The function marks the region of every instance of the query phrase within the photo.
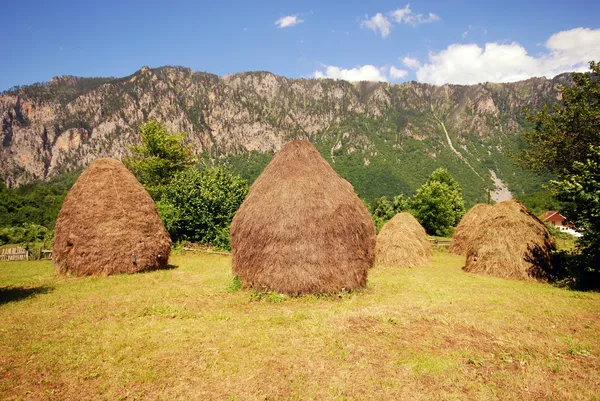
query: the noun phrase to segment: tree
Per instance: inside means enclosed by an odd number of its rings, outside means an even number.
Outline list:
[[[386,221],[390,219],[394,216],[394,212],[392,204],[386,196],[385,196],[375,199],[372,205],[372,216]]]
[[[528,167],[541,172],[548,171],[559,177],[565,176],[574,171],[573,162],[585,160],[591,145],[600,146],[600,78],[600,63],[590,62],[591,74],[581,73],[574,73],[572,76],[574,87],[560,86],[562,101],[554,106],[551,111],[547,105],[539,112],[535,114],[527,114],[527,119],[533,123],[533,129],[524,132],[523,138],[528,147],[522,150],[518,157],[522,164]]]
[[[551,185],[555,189],[557,199],[565,202],[562,211],[576,226],[584,235],[577,241],[581,252],[580,256],[572,259],[569,269],[571,275],[575,278],[577,287],[588,289],[593,288],[600,288],[600,146],[591,145],[585,161],[575,161],[571,168],[571,172],[560,181],[551,181]]]
[[[402,194],[395,196],[392,202],[392,207],[394,211],[394,215],[401,212],[406,211],[410,209],[410,199],[405,198],[403,194]]]
[[[528,119],[534,123],[533,129],[525,133],[523,137],[528,147],[517,156],[523,165],[540,171],[549,171],[556,176],[557,180],[551,182],[556,198],[563,203],[561,212],[585,233],[578,241],[578,253],[568,264],[567,269],[579,286],[600,288],[600,203],[599,199],[600,183],[600,63],[590,62],[591,74],[577,73],[572,74],[573,87],[561,86],[562,101],[550,110],[547,106],[536,114],[528,114]]]
[[[376,199],[371,206],[370,211],[378,233],[384,224],[398,213],[409,209],[409,199],[406,199],[403,194],[401,194],[394,197],[395,198],[391,201],[385,196]]]
[[[128,146],[132,154],[124,159],[124,163],[136,176],[141,183],[155,200],[160,199],[161,194],[164,187],[176,172],[184,170],[195,163],[192,147],[184,144],[187,133],[170,133],[162,122],[151,120],[140,126],[141,144]]]
[[[439,168],[430,175],[425,183],[418,190],[410,203],[413,213],[429,234],[441,236],[447,236],[452,234],[453,229],[465,213],[464,202],[461,188],[447,170]]]
[[[162,219],[173,240],[187,240],[210,244],[218,248],[226,250],[230,249],[229,238],[229,227],[234,216],[244,199],[248,191],[248,184],[238,176],[221,167],[202,170],[192,168],[176,173],[170,182],[163,189],[162,196],[157,206]]]

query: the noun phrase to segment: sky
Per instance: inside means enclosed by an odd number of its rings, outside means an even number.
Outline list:
[[[536,76],[552,77],[565,71],[585,71],[590,60],[600,61],[600,1],[464,1],[346,1],[342,2],[314,1],[152,1],[39,1],[3,1],[1,5],[0,41],[2,50],[0,60],[0,91],[15,86],[47,81],[55,76],[70,75],[90,77],[127,76],[145,66],[177,65],[220,75],[239,72],[262,70],[292,78],[326,78],[380,81],[396,83],[413,80],[435,84],[473,84],[481,82],[509,82]]]

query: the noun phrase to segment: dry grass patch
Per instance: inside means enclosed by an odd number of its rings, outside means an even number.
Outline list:
[[[0,291],[10,288],[45,288],[49,290],[0,304],[0,399],[39,399],[78,400],[82,399],[345,400],[397,399],[410,400],[591,400],[600,398],[600,294],[575,292],[537,283],[506,280],[461,272],[464,258],[436,251],[432,265],[419,269],[376,268],[370,271],[368,288],[357,292],[295,298],[233,289],[230,258],[213,255],[174,255],[170,262],[178,268],[141,274],[104,277],[71,278],[56,276],[48,262],[0,262]]]

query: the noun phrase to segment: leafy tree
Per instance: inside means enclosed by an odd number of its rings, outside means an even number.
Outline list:
[[[229,236],[229,227],[234,216],[244,199],[248,191],[248,184],[238,176],[234,175],[222,167],[216,167],[203,170],[192,168],[176,173],[170,182],[164,187],[161,199],[157,203],[158,209],[167,229],[174,240],[187,240],[210,244],[221,249],[230,249]]]
[[[577,242],[581,250],[581,255],[573,259],[568,267],[577,287],[588,289],[593,288],[600,288],[600,146],[591,145],[585,161],[580,162],[575,161],[571,168],[571,172],[560,181],[552,181],[551,183],[556,192],[557,199],[565,202],[562,211],[584,234]]]
[[[125,165],[132,171],[154,199],[159,200],[164,187],[176,172],[184,170],[192,165],[195,161],[192,148],[184,143],[187,133],[170,133],[162,122],[151,120],[140,126],[141,144],[128,146],[132,154],[124,159]]]
[[[534,125],[533,129],[523,136],[528,147],[520,153],[519,158],[524,165],[539,171],[549,171],[559,178],[551,183],[558,201],[563,202],[562,213],[584,231],[584,235],[578,242],[579,254],[574,256],[566,268],[580,287],[600,287],[600,203],[599,199],[600,189],[600,63],[590,62],[591,74],[577,73],[572,74],[574,87],[561,87],[562,95],[562,102],[554,106],[551,111],[546,107],[537,114],[527,116]]]
[[[391,219],[394,215],[394,210],[392,204],[386,196],[375,199],[372,205],[372,213],[373,217],[376,217],[387,221],[387,220]]]
[[[600,146],[600,81],[598,77],[600,73],[600,63],[590,62],[591,74],[581,73],[574,73],[572,76],[574,87],[561,86],[562,102],[555,105],[551,110],[546,106],[539,112],[535,114],[527,114],[528,120],[533,123],[533,129],[525,132],[523,138],[528,147],[520,152],[518,158],[525,166],[540,171],[549,171],[560,178],[574,172],[573,162],[585,160],[591,145]]]
[[[411,202],[411,208],[415,216],[430,235],[446,236],[451,235],[454,227],[459,222],[465,211],[461,188],[447,171],[441,168],[434,171],[423,185],[417,191]]]
[[[392,202],[392,207],[394,211],[394,214],[409,210],[410,208],[410,199],[407,198],[402,194],[395,196]]]
[[[401,194],[394,197],[393,201],[390,202],[389,198],[384,196],[376,199],[371,206],[370,211],[377,230],[378,231],[382,228],[384,224],[398,213],[409,209],[409,200],[404,197],[405,196]]]

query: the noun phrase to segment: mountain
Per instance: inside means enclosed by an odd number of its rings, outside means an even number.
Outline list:
[[[518,135],[526,126],[524,108],[538,109],[559,99],[558,85],[569,84],[569,75],[563,74],[552,79],[534,78],[516,83],[436,86],[413,82],[398,84],[363,82],[359,83],[322,79],[290,79],[265,72],[238,73],[220,77],[180,67],[144,68],[125,78],[80,78],[69,76],[53,78],[50,82],[10,89],[0,95],[0,178],[7,186],[16,186],[83,167],[98,157],[124,157],[128,146],[139,141],[138,127],[149,118],[163,120],[171,129],[190,133],[187,139],[205,162],[228,165],[252,182],[275,152],[291,139],[308,137],[339,173],[353,184],[358,194],[369,200],[385,195],[412,194],[435,168],[445,166],[459,181],[469,204],[485,199],[487,188],[500,190],[504,184],[514,195],[536,191],[543,179],[514,166],[509,154],[522,146]]]

